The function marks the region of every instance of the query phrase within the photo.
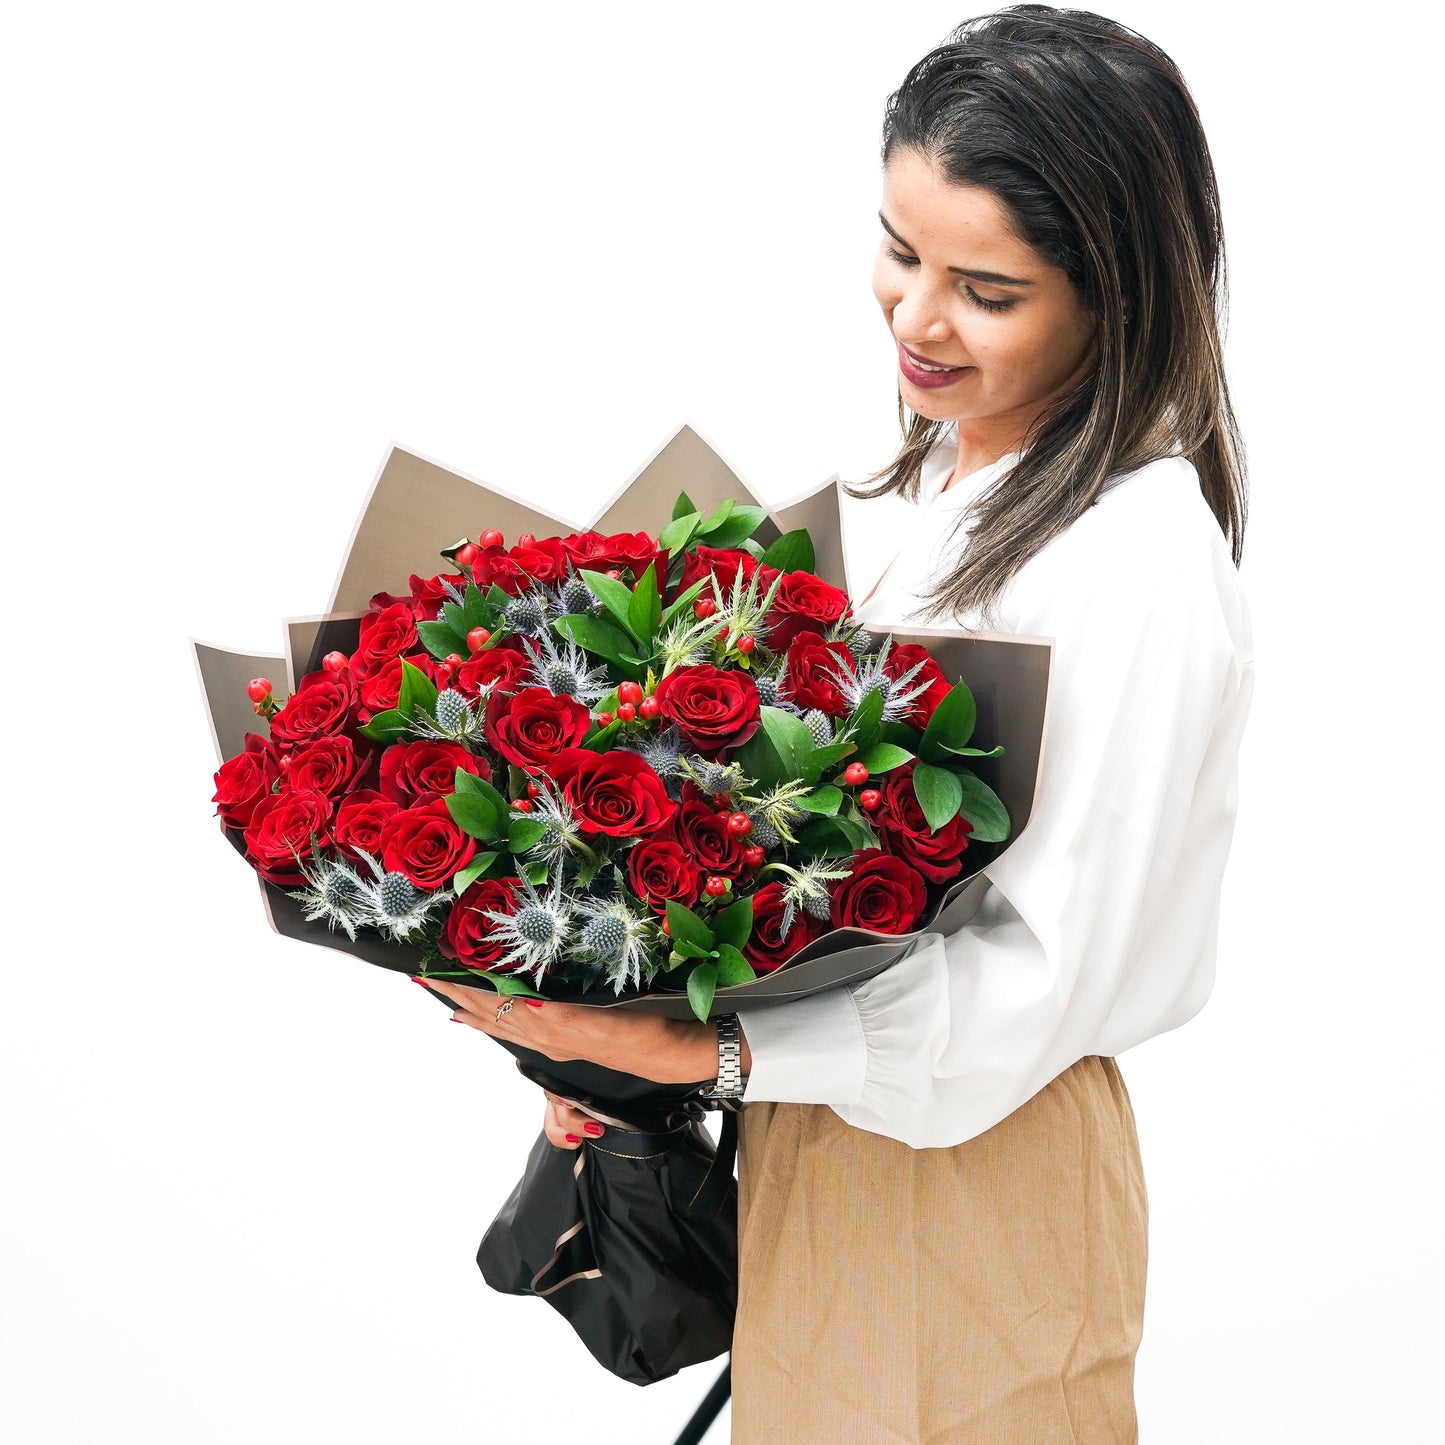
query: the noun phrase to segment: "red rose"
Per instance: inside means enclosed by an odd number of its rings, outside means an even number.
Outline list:
[[[851,927],[889,934],[907,933],[917,925],[927,901],[925,882],[918,871],[900,858],[877,849],[857,851],[853,856],[851,875],[834,886],[831,902],[831,919],[835,927]]]
[[[335,845],[353,858],[364,852],[373,857],[379,857],[381,833],[385,825],[399,810],[396,803],[376,790],[358,790],[345,797],[337,807],[332,829],[332,840]]]
[[[486,759],[474,755],[458,742],[422,741],[393,743],[382,753],[380,771],[380,789],[384,796],[404,807],[409,807],[427,794],[447,795],[455,791],[455,773],[459,767],[486,781],[491,781],[492,770]]]
[[[849,601],[846,593],[809,572],[794,571],[783,575],[773,604],[767,615],[767,647],[775,653],[785,652],[793,639],[803,630],[822,633],[824,627],[840,620],[849,611]]]
[[[214,775],[216,790],[211,801],[218,803],[216,811],[227,828],[245,829],[258,805],[270,792],[280,773],[279,755],[267,740],[259,734],[246,733],[243,752],[225,761]]]
[[[448,914],[437,944],[440,952],[470,968],[485,970],[493,968],[497,959],[505,950],[505,945],[495,938],[496,925],[485,916],[485,910],[508,914],[512,913],[519,879],[509,878],[474,881],[458,899]]]
[[[332,805],[330,799],[318,792],[284,792],[268,795],[256,806],[244,834],[247,855],[262,878],[276,884],[301,884],[306,881],[299,865],[312,857],[311,841],[313,834],[319,847],[328,845]]]
[[[386,660],[376,671],[360,680],[359,693],[362,704],[374,714],[395,708],[399,698],[402,675],[403,660],[415,667],[440,686],[445,684],[440,664],[427,653],[414,652],[405,656],[397,655]]]
[[[369,612],[361,618],[358,647],[352,656],[352,667],[360,675],[368,676],[377,671],[390,659],[417,650],[418,642],[413,611],[409,603],[399,602],[378,612]]]
[[[484,718],[484,728],[488,742],[508,761],[530,772],[546,771],[561,751],[579,746],[589,729],[591,718],[588,708],[568,696],[558,696],[543,687],[528,687],[509,695],[502,695],[488,700]]]
[[[800,709],[818,709],[833,718],[846,717],[851,710],[839,687],[838,674],[849,675],[852,671],[852,657],[844,643],[826,641],[816,631],[801,631],[793,638],[787,653],[783,683],[785,696]]]
[[[746,673],[701,664],[677,668],[663,677],[655,689],[662,719],[677,725],[687,746],[707,755],[742,744],[753,736],[760,722],[760,703],[755,683]]]
[[[359,785],[373,755],[370,748],[360,751],[349,736],[339,735],[313,739],[296,747],[288,755],[282,781],[283,789],[289,791],[318,791],[335,801],[342,795]]]
[[[296,691],[271,719],[272,742],[284,753],[301,743],[317,737],[337,735],[353,727],[360,704],[356,680],[350,668],[337,673],[321,670],[304,676]]]
[[[939,664],[924,647],[917,644],[901,644],[892,646],[884,663],[884,673],[896,681],[918,663],[924,664],[908,685],[908,691],[926,683],[928,688],[916,697],[903,720],[920,729],[926,727],[934,712],[950,691],[950,686]]]
[[[728,829],[726,813],[720,812],[694,788],[685,789],[684,798],[674,818],[673,829],[678,841],[697,868],[704,873],[736,878],[747,869],[743,854],[746,844]]]
[[[469,699],[476,700],[484,686],[491,686],[490,698],[517,691],[532,662],[531,655],[520,638],[512,636],[474,655],[457,670],[452,685]]]
[[[666,826],[677,808],[655,771],[637,753],[622,751],[601,754],[580,748],[569,748],[558,754],[549,772],[585,833],[600,833],[615,837],[644,836]]]
[[[782,919],[785,909],[782,885],[775,882],[764,885],[753,894],[753,930],[742,952],[759,974],[775,971],[791,957],[828,930],[824,922],[813,917],[798,906],[794,908],[792,923],[785,936],[782,930]]]
[[[880,785],[881,802],[872,819],[885,851],[902,858],[935,884],[951,882],[962,873],[961,855],[968,845],[973,825],[959,814],[935,832],[930,828],[915,794],[912,779],[915,765],[911,762],[887,773]]]
[[[655,539],[645,532],[613,534],[605,537],[593,530],[563,539],[562,544],[575,568],[603,572],[613,569],[630,570],[635,578],[641,578],[649,563],[655,564],[657,575],[662,576],[666,568],[666,553],[660,550]]]
[[[558,537],[540,538],[527,547],[490,547],[483,549],[472,568],[475,583],[484,590],[494,584],[513,597],[535,583],[550,584],[566,578],[569,566],[569,558]]]
[[[476,850],[475,841],[461,830],[452,818],[443,797],[433,796],[392,816],[383,827],[378,840],[383,864],[388,871],[401,872],[421,889],[438,889],[470,861]]]
[[[681,594],[699,580],[715,578],[725,599],[730,595],[737,579],[740,567],[743,583],[748,583],[761,566],[763,574],[759,582],[759,596],[764,594],[778,574],[774,568],[762,566],[748,551],[741,549],[717,549],[701,544],[685,554],[683,569],[673,595]],[[712,596],[710,584],[701,595]]]
[[[415,620],[428,621],[438,620],[444,604],[456,601],[445,584],[449,583],[458,592],[464,592],[468,580],[463,574],[444,574],[427,578],[412,573],[409,579],[411,595],[410,604]]]
[[[656,913],[664,915],[668,899],[690,906],[699,895],[699,869],[680,843],[670,838],[653,838],[639,843],[626,852],[626,874],[630,889]]]

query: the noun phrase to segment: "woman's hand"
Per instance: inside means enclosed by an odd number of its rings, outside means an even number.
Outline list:
[[[492,991],[428,977],[414,979],[458,1005],[453,1018],[489,1035],[514,1042],[558,1062],[580,1059],[658,1083],[674,1084],[710,1081],[717,1076],[717,1029],[714,1023],[670,1019],[636,1010],[570,1004],[517,997],[507,999]]]
[[[548,1102],[545,1109],[543,1129],[549,1141],[556,1147],[575,1150],[581,1146],[584,1135],[595,1139],[605,1132],[605,1127],[571,1102],[549,1091],[543,1090]]]

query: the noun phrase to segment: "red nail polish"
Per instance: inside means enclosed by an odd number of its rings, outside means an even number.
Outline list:
[[[458,1023],[462,1023],[466,1022],[465,1020],[454,1016],[450,1018],[450,1021]]]
[[[565,1136],[566,1142],[574,1144],[580,1144],[582,1141],[580,1137],[567,1132]]]
[[[427,986],[424,980],[415,976],[411,976],[411,981],[425,987]]]
[[[530,998],[524,1000],[527,1005],[534,1008],[541,1008],[543,1005],[543,1001]]]
[[[589,1121],[583,1125],[584,1133],[590,1136],[595,1137],[601,1136],[604,1131],[603,1127],[600,1123]]]

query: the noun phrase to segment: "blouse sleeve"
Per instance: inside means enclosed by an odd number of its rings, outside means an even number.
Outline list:
[[[974,919],[952,935],[926,934],[909,957],[870,980],[741,1016],[752,1065],[743,1099],[828,1104],[848,1123],[920,1147],[952,1146],[991,1128],[1077,1060],[1091,1053],[1111,1055],[1184,1022],[1201,1008],[1211,990],[1220,887],[1235,816],[1238,747],[1252,690],[1253,668],[1247,613],[1232,562],[1194,481],[1191,496],[1106,497],[1022,568],[1016,632],[1053,638],[1044,760],[1032,817],[1015,842],[983,872],[990,881]]]

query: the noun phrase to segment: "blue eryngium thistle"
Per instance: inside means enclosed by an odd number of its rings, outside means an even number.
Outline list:
[[[548,592],[549,602],[555,615],[595,614],[601,610],[601,604],[583,579],[574,570],[570,570],[566,579]]]
[[[928,659],[921,660],[896,678],[889,676],[885,669],[892,644],[892,635],[884,638],[878,652],[852,658],[852,666],[840,663],[829,669],[829,674],[850,709],[855,711],[872,691],[879,691],[883,702],[882,721],[900,721],[906,718],[914,702],[928,690],[929,682],[916,680]]]
[[[611,685],[606,667],[590,667],[585,653],[571,639],[562,644],[549,630],[538,635],[541,650],[534,654],[527,675],[527,682],[546,688],[554,694],[571,696],[579,703],[589,706],[606,694]]]
[[[562,881],[559,875],[542,894],[527,878],[520,879],[514,910],[509,913],[479,910],[494,926],[492,935],[505,949],[494,964],[498,967],[514,967],[519,971],[533,971],[535,984],[574,941],[573,904],[562,894]]]
[[[636,752],[671,789],[686,775],[682,753],[683,746],[680,731],[670,723],[655,733],[643,733],[633,740],[619,743],[619,749]]]
[[[409,727],[422,737],[465,744],[482,737],[484,730],[485,699],[491,684],[481,689],[479,698],[474,703],[458,690],[447,688],[439,692],[436,702],[434,719],[418,708],[408,720]]]
[[[640,987],[646,962],[660,935],[655,923],[636,914],[621,897],[583,899],[576,905],[581,927],[576,948],[578,959],[599,965],[617,994],[630,984]]]
[[[586,844],[571,808],[563,796],[555,791],[544,775],[534,779],[538,787],[529,819],[543,825],[543,835],[527,852],[529,856],[546,861],[550,869],[558,865],[567,857],[574,854],[592,855]]]
[[[787,880],[783,885],[783,911],[779,921],[783,937],[790,931],[799,909],[818,919],[828,920],[830,916],[830,883],[849,877],[852,864],[847,860],[829,860],[820,858],[810,861],[798,869],[778,863],[771,866],[784,875]]]
[[[549,595],[541,589],[529,589],[520,592],[505,605],[504,614],[507,624],[514,632],[527,636],[539,636],[547,632],[549,625]]]
[[[368,877],[342,859],[319,854],[313,838],[313,853],[310,862],[297,861],[309,888],[290,892],[289,896],[304,904],[308,922],[324,918],[331,928],[342,927],[353,941],[357,927],[374,927],[393,940],[407,940],[432,918],[438,909],[451,902],[451,895],[444,891],[428,892],[417,887],[405,874],[387,871],[379,861],[363,850],[357,850],[372,876]]]

